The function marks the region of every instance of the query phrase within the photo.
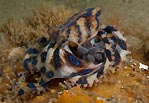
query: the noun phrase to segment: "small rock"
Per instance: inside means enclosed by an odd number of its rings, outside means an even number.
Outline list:
[[[139,63],[139,68],[141,69],[148,70],[148,66],[141,63]]]

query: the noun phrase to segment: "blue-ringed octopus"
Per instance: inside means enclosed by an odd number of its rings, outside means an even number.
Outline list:
[[[122,35],[119,30],[112,26],[106,26],[101,24],[99,19],[101,12],[101,8],[99,7],[95,7],[97,8],[90,8],[75,14],[66,22],[63,25],[59,26],[53,35],[48,39],[45,37],[41,37],[38,41],[43,47],[44,48],[40,51],[35,48],[29,48],[27,51],[24,61],[23,65],[25,69],[31,73],[32,71],[36,71],[40,73],[41,79],[39,83],[36,83],[37,84],[43,88],[47,88],[46,83],[50,81],[55,78],[64,78],[66,79],[73,84],[87,87],[91,87],[96,79],[101,76],[104,72],[105,69],[109,67],[109,66],[114,67],[119,64],[119,63],[124,57],[128,52],[126,44],[126,40]],[[36,90],[36,86],[35,83],[30,83],[28,83],[26,87],[31,89],[29,90]],[[25,91],[25,89],[21,89],[18,91],[18,95],[23,95]]]

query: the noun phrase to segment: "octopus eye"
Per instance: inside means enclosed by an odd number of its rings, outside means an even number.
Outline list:
[[[48,79],[49,78],[52,78],[54,76],[54,72],[53,71],[49,71],[47,74]]]
[[[74,66],[79,66],[81,62],[75,57],[74,56],[70,54],[68,57],[69,60],[71,64],[76,65]]]

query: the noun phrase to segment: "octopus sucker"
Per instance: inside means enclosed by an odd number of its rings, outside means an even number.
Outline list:
[[[40,83],[36,83],[38,84],[44,88],[45,88],[46,83],[50,81],[55,78],[62,78],[67,79],[70,83],[87,87],[87,86],[92,87],[95,81],[97,81],[100,76],[104,74],[105,70],[106,69],[110,67],[114,67],[118,65],[122,60],[125,60],[126,56],[129,52],[127,49],[126,40],[118,29],[112,26],[106,26],[100,23],[101,8],[99,7],[95,7],[97,8],[90,8],[75,14],[66,22],[62,25],[58,27],[56,31],[54,32],[54,36],[49,39],[42,37],[38,40],[43,47],[42,51],[38,51],[34,48],[29,48],[26,54],[23,67],[30,71],[31,66],[37,70],[41,75],[40,79],[41,77]],[[36,85],[32,84],[28,84],[27,87],[35,90],[36,92]],[[18,91],[18,95],[23,95],[25,91],[23,90],[25,89],[21,89]]]

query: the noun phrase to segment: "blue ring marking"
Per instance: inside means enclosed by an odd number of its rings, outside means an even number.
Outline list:
[[[117,41],[116,37],[114,36],[110,38],[114,41]]]
[[[89,11],[85,13],[80,17],[89,17],[91,15],[91,11]]]
[[[95,8],[87,8],[86,11],[89,12],[93,12],[91,11]]]
[[[43,66],[40,70],[41,73],[46,73],[46,68]]]
[[[97,72],[97,78],[101,76],[103,73],[104,68],[102,67],[100,67]]]
[[[73,77],[78,76],[78,74],[74,72],[70,74],[69,77]]]
[[[87,84],[87,81],[85,77],[80,78],[76,83],[79,84]]]
[[[91,31],[91,25],[89,21],[89,20],[86,19],[86,25],[89,31]]]
[[[44,43],[48,42],[47,41],[47,38],[43,37],[42,37],[38,39],[38,42],[43,44]]]
[[[102,41],[105,43],[110,44],[109,39],[108,41],[107,37],[103,37],[105,38],[102,38]]]
[[[115,58],[113,66],[112,64],[113,67],[119,63],[121,58],[119,53],[117,52],[119,51],[115,51]]]
[[[54,76],[54,72],[53,71],[49,71],[47,74],[48,79],[49,78],[52,78]]]
[[[23,63],[23,67],[27,70],[29,70],[28,64],[32,61],[31,60],[30,58],[26,59],[25,59]]]
[[[96,18],[97,17],[101,15],[101,12],[99,10],[96,14]]]
[[[112,44],[111,48],[114,50],[115,50],[116,46],[115,44],[116,43]]]
[[[81,75],[85,75],[93,71],[93,69],[86,69],[78,71],[78,74]]]
[[[41,55],[41,62],[45,62],[47,54],[47,52],[42,52]]]
[[[119,45],[122,49],[127,50],[127,49],[126,45],[124,41],[118,38],[117,37],[117,41]]]
[[[82,34],[80,30],[80,28],[77,24],[76,26],[77,30],[79,39],[78,41],[80,44],[82,37],[81,36]]]
[[[117,29],[111,26],[107,26],[107,27],[103,29],[104,31],[108,33],[108,34],[114,32],[112,31],[117,31]]]
[[[29,48],[26,53],[31,54],[35,54],[39,52],[34,48]]]
[[[23,95],[24,94],[24,90],[22,89],[21,88],[18,92],[18,95]]]
[[[53,60],[55,69],[56,68],[60,67],[61,64],[60,63],[59,51],[58,47],[54,52],[53,55]]]
[[[111,51],[107,49],[103,50],[105,51],[106,57],[110,60],[108,61],[112,61],[111,52]]]
[[[37,64],[37,58],[33,58],[32,60],[32,64],[35,65]]]
[[[100,35],[105,34],[105,32],[101,31],[100,31],[96,34],[99,36],[102,36]]]
[[[47,87],[47,83],[42,80],[39,82],[39,86],[40,85],[45,88]]]
[[[68,58],[71,64],[76,65],[74,66],[79,66],[81,63],[77,58],[70,54],[69,53]]]
[[[29,83],[27,86],[32,89],[36,88],[35,87],[34,83]]]

